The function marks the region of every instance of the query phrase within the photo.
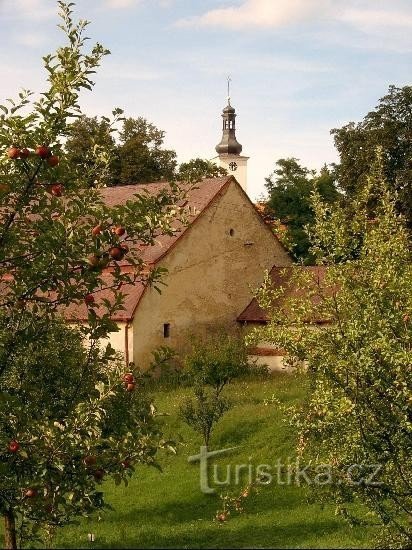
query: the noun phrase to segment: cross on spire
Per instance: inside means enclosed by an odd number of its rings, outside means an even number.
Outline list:
[[[227,78],[227,97],[228,103],[230,106],[230,83],[232,80],[230,75],[228,75]]]

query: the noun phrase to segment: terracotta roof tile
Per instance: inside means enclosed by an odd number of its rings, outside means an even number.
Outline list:
[[[128,321],[132,319],[134,310],[144,291],[145,286],[141,281],[134,284],[125,284],[121,287],[121,291],[124,296],[123,310],[119,310],[112,318],[115,321]],[[72,303],[64,309],[63,313],[65,318],[70,321],[79,321],[86,320],[88,316],[88,309],[85,303],[77,304]],[[110,288],[106,288],[103,290],[99,290],[94,293],[95,302],[92,307],[99,316],[104,314],[106,310],[102,303],[103,299],[113,300],[114,295]],[[109,287],[113,283],[113,279],[110,273],[106,273],[102,275],[104,287]]]
[[[292,298],[305,295],[305,289],[298,288],[291,286],[290,281],[293,271],[297,267],[278,267],[274,266],[270,272],[270,276],[274,288],[284,287],[285,291],[284,295],[276,300],[273,305],[280,307],[285,299]],[[254,323],[267,323],[269,319],[267,312],[262,309],[255,298],[253,299],[241,314],[238,316],[237,321],[245,323],[251,322]],[[312,274],[314,284],[321,283],[324,279],[326,271],[325,267],[315,266],[302,266],[301,269]],[[316,319],[311,322],[321,324],[328,321],[321,319]],[[315,305],[320,300],[313,296],[312,301]]]
[[[185,202],[185,206],[191,214],[188,225],[183,226],[177,222],[175,228],[180,231],[172,236],[160,235],[153,246],[141,246],[141,256],[146,264],[153,265],[157,262],[167,253],[221,191],[234,179],[230,175],[220,178],[204,179],[197,183],[195,187],[189,190]],[[129,200],[133,200],[136,194],[142,194],[146,192],[151,195],[155,195],[170,185],[166,182],[158,182],[148,184],[128,185],[104,188],[100,190],[104,203],[111,207],[124,204]],[[141,282],[134,285],[126,285],[121,288],[124,295],[124,304],[125,310],[118,312],[112,319],[116,321],[127,321],[132,319],[134,312],[145,289],[145,285]],[[63,314],[69,320],[76,320],[81,321],[87,319],[87,308],[85,304],[72,304],[64,310]],[[111,299],[114,294],[109,290],[95,292],[96,305],[103,298]],[[110,273],[107,269],[103,276],[107,281],[107,287],[110,283]],[[97,313],[101,315],[104,311],[103,308],[95,308]],[[118,263],[126,268],[127,262]]]
[[[189,225],[183,226],[176,221],[175,228],[178,232],[174,236],[162,235],[156,238],[156,243],[152,246],[146,246],[142,247],[141,256],[145,263],[153,264],[160,260],[175,243],[185,232],[213,200],[224,187],[232,180],[231,176],[210,179],[206,178],[197,183],[194,188],[189,190],[185,201],[185,207],[191,214],[189,217]],[[104,201],[108,206],[112,206],[124,204],[129,200],[133,200],[137,193],[142,194],[146,192],[151,195],[155,195],[170,185],[166,182],[156,182],[156,183],[110,187],[101,189],[101,194]]]

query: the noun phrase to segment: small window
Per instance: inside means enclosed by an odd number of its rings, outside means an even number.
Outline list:
[[[229,235],[232,236],[234,236],[235,232],[235,231],[232,227],[229,231]]]
[[[163,332],[164,338],[169,338],[170,336],[170,323],[165,323],[163,326]]]

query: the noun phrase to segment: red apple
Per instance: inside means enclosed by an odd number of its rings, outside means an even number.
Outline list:
[[[84,298],[85,303],[88,305],[93,304],[95,302],[95,298],[93,294],[87,294]]]
[[[8,157],[11,159],[15,159],[19,158],[20,152],[20,150],[16,147],[11,147],[7,152]]]
[[[123,377],[123,381],[126,383],[133,383],[134,381],[134,377],[132,373],[126,373]]]
[[[50,167],[54,167],[58,165],[59,163],[59,157],[55,155],[52,155],[47,158],[47,162]]]
[[[127,253],[129,252],[129,246],[127,244],[123,243],[120,246],[120,247],[125,255]]]
[[[99,224],[93,228],[92,231],[92,235],[95,236],[99,235],[102,231],[103,229],[101,225]]]
[[[136,385],[133,381],[132,383],[128,383],[126,387],[126,391],[131,392],[135,390]]]
[[[35,154],[39,156],[41,159],[45,159],[48,158],[51,154],[49,147],[42,145],[44,146],[38,146],[35,151]]]
[[[96,481],[99,481],[103,479],[105,474],[105,471],[102,469],[96,469],[93,473],[93,475]]]
[[[118,261],[122,259],[124,255],[124,253],[122,249],[120,247],[116,246],[109,249],[109,254],[114,260]]]
[[[86,466],[90,466],[95,465],[97,461],[96,457],[92,455],[89,455],[84,458],[84,462]]]
[[[63,185],[61,184],[53,184],[50,189],[51,194],[57,197],[63,196],[62,195],[63,191]]]
[[[9,451],[13,453],[17,453],[20,447],[20,444],[15,440],[11,440],[8,446]]]
[[[125,234],[126,230],[123,226],[116,226],[112,228],[112,232],[119,236],[121,236]]]
[[[36,489],[34,488],[28,488],[25,493],[25,497],[29,498],[33,498],[37,496],[38,493]]]
[[[29,149],[25,148],[24,148],[20,150],[19,155],[21,159],[27,159],[29,157],[30,153]]]
[[[125,470],[126,469],[127,469],[131,467],[131,463],[129,459],[126,459],[122,461],[121,464]]]

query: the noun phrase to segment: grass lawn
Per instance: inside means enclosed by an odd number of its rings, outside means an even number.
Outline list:
[[[169,414],[163,420],[165,434],[175,438],[179,434],[182,439],[177,456],[161,454],[162,472],[146,467],[139,467],[129,486],[116,487],[109,481],[103,486],[114,512],[105,512],[101,519],[85,520],[78,526],[69,526],[60,532],[55,543],[58,547],[71,548],[237,548],[329,548],[372,547],[373,533],[363,527],[351,528],[341,519],[335,516],[333,506],[322,508],[319,504],[309,503],[307,490],[302,487],[273,484],[262,488],[246,499],[244,513],[231,515],[227,522],[220,524],[213,520],[216,512],[221,506],[220,495],[222,487],[213,495],[202,494],[199,487],[199,465],[188,463],[187,456],[199,453],[200,438],[177,418],[179,402],[191,391],[186,388],[158,391],[154,396],[159,410]],[[220,479],[224,479],[226,473],[225,464],[276,464],[276,460],[293,456],[293,442],[276,404],[265,405],[263,401],[274,395],[281,401],[291,403],[302,398],[305,391],[305,379],[278,374],[264,380],[245,380],[235,383],[227,390],[227,394],[236,404],[221,421],[212,437],[212,449],[239,446],[236,450],[213,461],[219,468]],[[88,543],[87,536],[89,532],[95,533],[95,544]]]

